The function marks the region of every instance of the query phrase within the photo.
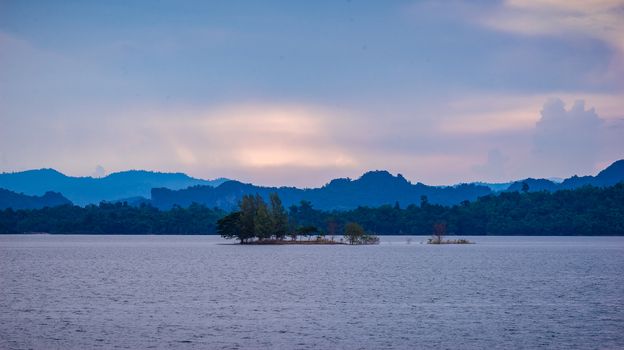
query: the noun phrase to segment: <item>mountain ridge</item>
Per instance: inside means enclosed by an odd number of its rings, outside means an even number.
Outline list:
[[[38,209],[46,207],[53,207],[61,205],[72,204],[72,202],[59,193],[50,191],[47,192],[41,196],[31,196],[0,188],[0,210],[10,208],[15,210],[22,209]]]
[[[216,187],[195,186],[187,189],[175,190],[163,188],[154,188],[151,192],[151,204],[159,208],[168,209],[175,205],[188,206],[194,202],[208,206],[230,210],[235,208],[243,195],[258,194],[267,199],[270,192],[277,192],[286,206],[297,204],[302,200],[311,202],[316,208],[324,210],[347,210],[362,206],[373,207],[398,203],[402,205],[419,204],[425,198],[431,204],[452,205],[474,200],[479,197],[498,192],[485,184],[466,183],[449,186],[431,186],[418,182],[413,184],[400,174],[394,175],[385,170],[373,170],[365,173],[358,179],[341,178],[333,179],[320,188],[307,188],[258,186],[233,180],[224,183]],[[561,189],[572,189],[588,185],[603,187],[613,185],[624,180],[624,160],[618,160],[594,176],[573,176],[559,183],[544,179],[528,179],[511,182],[509,187],[502,191],[521,191],[524,183],[528,185],[530,191],[555,191]]]
[[[102,178],[67,176],[53,169],[42,169],[0,174],[0,188],[32,196],[42,195],[49,191],[60,193],[67,199],[78,205],[96,204],[102,201],[115,202],[127,202],[132,205],[149,204],[162,209],[168,209],[175,205],[188,206],[194,202],[229,210],[235,208],[244,194],[257,194],[267,198],[270,192],[278,192],[285,205],[297,204],[302,200],[311,202],[317,209],[334,210],[346,210],[361,206],[375,207],[387,204],[394,205],[397,201],[401,205],[419,204],[424,196],[431,204],[454,205],[466,200],[471,201],[481,196],[503,191],[523,191],[523,184],[528,184],[528,191],[553,191],[578,188],[586,185],[601,186],[610,186],[624,180],[624,160],[617,160],[594,176],[573,176],[560,182],[544,179],[529,178],[512,182],[495,184],[481,183],[464,183],[447,186],[430,186],[420,182],[412,183],[400,174],[394,175],[384,169],[367,171],[355,180],[348,178],[335,178],[318,188],[307,188],[262,186],[222,178],[214,180],[197,179],[182,173],[164,173],[142,170],[131,170],[114,173]]]
[[[0,173],[0,188],[32,196],[38,196],[50,191],[61,193],[75,204],[82,205],[97,203],[104,201],[115,201],[123,198],[144,197],[149,197],[151,189],[155,187],[165,187],[175,189],[181,189],[196,185],[216,186],[222,183],[228,179],[207,180],[194,178],[182,173],[169,173],[141,170],[130,170],[113,173],[101,178],[89,177],[78,177],[68,176],[54,169],[47,168],[8,173]]]
[[[295,204],[303,200],[311,202],[315,208],[329,210],[346,210],[361,206],[380,206],[386,204],[404,203],[405,205],[420,203],[421,196],[426,196],[431,203],[450,205],[458,203],[464,200],[473,200],[481,196],[490,194],[491,190],[485,186],[466,184],[442,187],[425,185],[421,183],[412,184],[401,175],[393,176],[389,172],[376,170],[364,173],[360,178],[353,180],[346,178],[335,179],[320,188],[307,188],[258,186],[233,180],[224,183],[216,187],[196,186],[176,191],[164,188],[153,188],[151,195],[152,205],[165,210],[175,205],[187,206],[195,202],[211,207],[217,207],[229,210],[235,208],[243,195],[252,194],[258,194],[267,199],[271,192],[277,192],[286,207]]]
[[[506,191],[521,191],[524,182],[528,185],[528,190],[532,192],[537,191],[547,191],[551,192],[559,190],[572,189],[578,188],[586,185],[590,185],[598,187],[612,186],[624,180],[624,159],[614,162],[594,176],[589,175],[583,176],[574,175],[565,179],[561,182],[556,182],[546,179],[541,179],[529,178],[512,182]]]

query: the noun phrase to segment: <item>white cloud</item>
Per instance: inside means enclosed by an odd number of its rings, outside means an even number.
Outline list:
[[[609,59],[609,63],[600,69],[587,73],[586,79],[587,83],[599,84],[610,83],[622,87],[622,80],[617,78],[624,76],[624,20],[624,0],[597,0],[593,1],[575,0],[507,0],[500,6],[492,10],[485,11],[478,21],[485,26],[498,30],[530,36],[555,36],[572,40],[579,38],[597,40],[605,44],[613,50],[613,54]]]
[[[10,119],[0,131],[0,149],[6,152],[5,168],[12,170],[43,167],[53,167],[74,175],[92,174],[94,161],[112,171],[139,168],[164,171],[182,171],[195,176],[209,178],[222,176],[269,185],[318,186],[335,177],[356,177],[366,170],[384,169],[403,174],[410,180],[438,184],[480,180],[501,181],[527,176],[563,176],[592,173],[604,164],[622,157],[624,146],[621,135],[624,130],[617,98],[607,96],[590,98],[601,112],[601,116],[579,105],[567,111],[560,102],[547,103],[541,121],[538,111],[546,96],[523,97],[483,94],[450,99],[444,104],[414,106],[411,113],[396,110],[392,113],[369,115],[363,112],[333,109],[318,105],[301,103],[242,103],[208,107],[143,107],[92,111],[89,118],[79,118],[75,111],[67,115],[36,119]],[[409,119],[413,114],[429,116]]]
[[[106,171],[104,167],[100,165],[97,165],[95,168],[93,173],[92,176],[98,178],[104,177],[106,175]]]
[[[604,120],[598,116],[594,109],[585,109],[584,101],[578,99],[570,109],[566,111],[564,102],[559,99],[552,99],[545,103],[541,112],[541,118],[535,126],[533,151],[537,161],[542,169],[549,171],[554,175],[577,173],[591,173],[600,157],[601,147],[601,136],[603,132]]]
[[[572,0],[506,0],[502,7],[488,13],[488,15],[482,18],[483,23],[497,29],[529,35],[551,34],[556,35],[573,34],[585,36],[601,40],[611,45],[619,50],[624,52],[624,4],[624,0],[602,0],[594,1]]]
[[[216,163],[223,166],[248,167],[254,168],[263,167],[348,167],[356,164],[353,156],[335,139],[331,123],[332,119],[341,118],[334,111],[310,105],[282,104],[243,104],[216,108],[204,111],[196,111],[187,116],[182,115],[158,117],[150,123],[175,150],[182,163],[190,165],[199,164]]]
[[[480,176],[480,181],[500,181],[508,176],[506,169],[506,164],[510,159],[505,155],[498,149],[493,149],[488,152],[487,159],[485,163],[476,165],[474,169]]]

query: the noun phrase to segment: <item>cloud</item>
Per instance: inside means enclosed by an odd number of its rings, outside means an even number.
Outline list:
[[[506,181],[511,179],[527,177],[568,177],[574,174],[584,175],[594,174],[616,160],[624,157],[624,118],[622,96],[615,94],[574,94],[570,93],[519,95],[495,93],[490,94],[484,92],[463,95],[444,103],[445,108],[437,111],[435,135],[444,144],[454,145],[455,149],[446,149],[452,154],[463,154],[462,178],[466,180]],[[584,97],[598,109],[586,108],[581,100],[567,110],[563,101],[573,101]],[[487,154],[487,160],[482,156]]]
[[[177,151],[181,161],[191,164],[206,162],[206,155],[212,155],[213,162],[217,158],[224,159],[241,167],[280,167],[284,166],[307,167],[321,167],[330,166],[341,167],[353,165],[355,161],[351,155],[340,147],[332,131],[331,120],[340,117],[334,112],[317,106],[288,104],[268,104],[246,104],[221,107],[197,113],[190,117],[162,118],[154,124],[159,131]]]
[[[41,6],[30,6],[46,15],[12,18],[25,30],[7,32],[10,26],[2,26],[0,34],[0,166],[9,171],[51,166],[74,175],[92,175],[94,164],[101,164],[109,171],[139,168],[167,171],[183,171],[199,177],[223,176],[267,184],[318,185],[333,177],[356,177],[371,168],[403,173],[411,180],[439,184],[488,178],[493,181],[518,176],[568,176],[574,172],[588,173],[622,155],[624,97],[614,82],[624,76],[622,6],[622,1],[534,0],[509,2],[420,1],[406,5],[362,6],[356,14],[351,3],[348,16],[357,19],[346,23],[342,13],[298,22],[299,12],[242,24],[233,21],[207,20],[205,16],[163,13],[168,20],[161,24],[123,12],[133,23],[117,22],[111,32],[109,15],[87,24],[70,20],[77,9],[49,13]],[[538,113],[544,102],[555,95],[565,101],[584,98],[600,111],[600,126],[575,125],[578,113],[555,105],[545,109],[546,118]],[[559,144],[579,154],[581,165],[566,157]],[[318,41],[319,23],[333,36]],[[578,139],[587,145],[576,151]]]
[[[578,99],[571,108],[566,111],[564,102],[560,99],[551,99],[545,103],[541,112],[541,119],[535,124],[533,152],[540,167],[554,175],[577,173],[592,173],[600,157],[601,147],[601,136],[604,131],[604,120],[600,118],[594,109],[585,109],[585,102]]]
[[[501,181],[528,176],[568,176],[575,173],[589,174],[611,161],[622,157],[624,123],[621,118],[620,102],[614,97],[592,98],[603,113],[599,116],[579,103],[568,111],[559,99],[546,103],[541,119],[537,112],[546,96],[516,97],[485,94],[451,98],[444,103],[418,106],[405,110],[398,109],[368,113],[354,109],[339,109],[312,103],[268,103],[242,102],[217,106],[144,106],[102,109],[88,113],[89,118],[80,118],[73,112],[65,116],[37,119],[10,118],[0,130],[0,149],[6,152],[5,168],[12,170],[43,167],[53,167],[74,175],[92,174],[94,161],[105,167],[109,172],[135,168],[165,171],[182,171],[198,177],[212,178],[221,176],[270,185],[318,186],[335,177],[357,177],[366,170],[383,169],[404,174],[409,180],[441,185],[476,180]]]
[[[499,149],[493,149],[488,152],[486,163],[474,166],[474,170],[481,175],[481,181],[499,181],[507,177],[506,164],[508,162],[509,158],[502,153]]]
[[[621,87],[622,81],[614,80],[614,75],[621,77],[624,72],[624,34],[624,0],[598,0],[594,1],[574,0],[505,0],[502,5],[492,10],[484,11],[485,15],[481,16],[478,21],[487,27],[516,34],[532,36],[555,36],[572,40],[579,39],[591,39],[600,41],[610,47],[614,53],[608,66],[600,72],[593,72],[587,76],[588,81],[601,82],[613,82]]]
[[[356,177],[366,170],[384,169],[405,174],[410,180],[436,184],[443,184],[487,178],[492,181],[505,180],[507,175],[514,177],[521,171],[531,176],[540,176],[539,171],[548,170],[547,176],[593,171],[590,163],[601,164],[622,155],[614,145],[622,145],[622,98],[616,94],[580,94],[599,108],[604,123],[599,129],[599,146],[593,146],[595,156],[582,167],[548,162],[544,154],[557,154],[546,141],[536,142],[536,152],[532,154],[534,126],[538,119],[537,109],[550,94],[521,95],[487,91],[451,91],[443,95],[385,96],[349,101],[275,99],[268,96],[249,102],[243,95],[231,100],[171,101],[155,98],[135,98],[126,82],[70,55],[36,47],[16,37],[0,34],[0,78],[13,84],[0,84],[0,165],[6,170],[53,167],[73,175],[93,175],[93,164],[101,164],[109,171],[139,168],[166,171],[183,171],[199,177],[228,177],[252,182],[275,185],[317,186],[334,177]],[[580,97],[566,92],[555,92],[565,100]],[[549,135],[556,134],[556,127],[540,127]]]
[[[105,168],[100,165],[97,165],[95,168],[93,173],[92,176],[98,178],[104,177],[106,175],[106,171]]]
[[[88,142],[92,147],[91,154],[101,154],[99,160],[109,168],[118,169],[137,167],[170,171],[184,171],[200,177],[227,177],[273,185],[284,184],[306,185],[312,183],[319,185],[327,178],[313,179],[320,173],[348,171],[359,165],[358,157],[340,140],[341,131],[333,121],[351,118],[346,112],[310,104],[280,103],[238,103],[209,107],[182,107],[133,109],[115,113],[108,125],[100,125],[99,138]],[[75,135],[83,131],[85,126],[73,123],[70,127],[72,131],[69,140],[74,143]],[[293,176],[293,169],[300,170],[299,175]],[[125,148],[133,151],[124,153]],[[110,155],[121,154],[118,158]],[[80,140],[74,146],[79,147]]]
[[[624,30],[624,0],[602,0],[594,1],[572,0],[506,0],[502,6],[482,18],[483,23],[493,28],[528,35],[540,35],[544,34],[559,35],[575,34],[604,41],[620,51],[624,51],[624,38],[621,34]]]
[[[495,133],[528,129],[532,127],[533,118],[528,112],[525,106],[515,110],[507,110],[501,113],[501,111],[482,111],[471,114],[467,113],[458,118],[457,115],[451,115],[446,118],[442,118],[438,125],[439,130],[444,133],[461,135],[470,134],[480,134]]]

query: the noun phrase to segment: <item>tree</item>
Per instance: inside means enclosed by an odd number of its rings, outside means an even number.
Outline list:
[[[307,237],[311,236],[314,234],[319,232],[318,228],[314,226],[304,226],[297,229],[298,236],[299,235],[303,235],[301,236]]]
[[[256,236],[260,240],[267,239],[271,237],[272,233],[272,221],[266,204],[258,194],[255,199],[256,201],[256,213],[254,219],[254,231]]]
[[[353,222],[350,222],[345,225],[345,230],[344,235],[349,244],[354,244],[359,242],[361,238],[365,235],[365,232],[361,225],[358,224]]]
[[[257,209],[256,201],[254,196],[250,195],[244,195],[239,204],[240,210],[240,227],[241,231],[243,231],[245,236],[254,237],[256,236],[255,229],[255,220]]]
[[[242,245],[248,237],[246,237],[241,229],[241,224],[240,220],[241,216],[241,212],[234,212],[229,214],[217,221],[217,231],[223,238],[230,239],[234,238],[239,239]]]
[[[270,196],[271,208],[270,212],[272,228],[272,232],[275,236],[279,240],[283,239],[286,235],[288,231],[288,216],[277,193],[271,193]]]
[[[445,222],[439,222],[434,224],[433,229],[432,240],[431,238],[430,243],[435,244],[441,244],[443,240],[443,238],[446,234],[446,230],[447,226]]]
[[[332,242],[333,241],[337,231],[337,226],[338,226],[335,220],[334,219],[330,219],[327,224],[327,233],[331,238]]]

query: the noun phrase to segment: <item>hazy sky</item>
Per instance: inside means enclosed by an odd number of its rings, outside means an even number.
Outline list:
[[[181,171],[200,178],[227,177],[260,184],[318,186],[335,177],[357,177],[366,170],[382,169],[400,173],[413,182],[444,184],[475,180],[500,181],[525,177],[562,177],[591,174],[624,156],[624,0],[396,1],[47,1],[0,1],[0,172],[52,167],[71,175],[98,175],[126,169]]]

